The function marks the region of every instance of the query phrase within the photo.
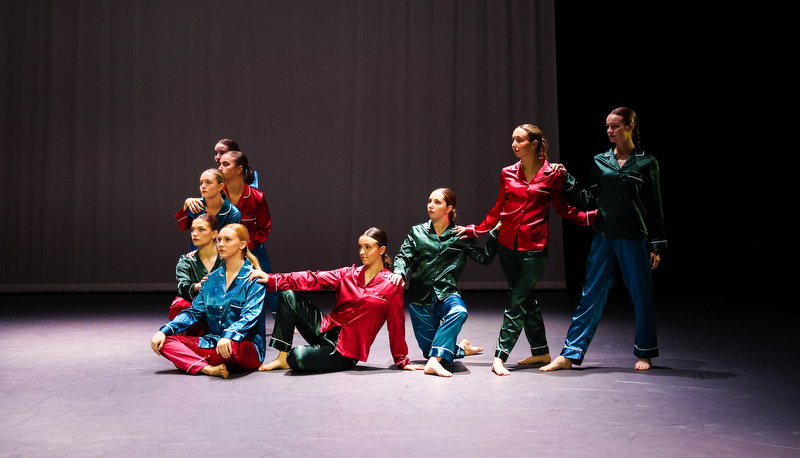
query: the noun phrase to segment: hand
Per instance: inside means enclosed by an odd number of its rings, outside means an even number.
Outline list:
[[[651,270],[653,270],[657,268],[660,262],[660,255],[654,252],[650,252],[650,266]]]
[[[221,338],[218,342],[216,349],[216,353],[226,359],[232,357],[232,352],[231,339],[225,338]]]
[[[403,367],[403,370],[413,371],[418,370],[424,370],[426,366],[419,364],[408,364]]]
[[[552,167],[555,171],[564,173],[564,174],[568,173],[564,165],[560,163],[551,163],[551,169]]]
[[[151,339],[151,347],[157,355],[161,355],[161,350],[163,347],[166,337],[166,335],[161,331],[157,331]]]
[[[184,205],[184,210],[188,210],[187,209],[193,213],[201,213],[204,208],[201,198],[186,198]]]
[[[268,283],[268,278],[269,280],[268,274],[258,269],[254,269],[251,273],[249,279],[250,281],[255,280],[259,283],[266,284]]]
[[[398,286],[403,286],[404,284],[404,280],[402,276],[398,274],[393,273],[390,278],[390,281],[393,285]]]
[[[186,255],[188,258],[192,258],[193,259],[195,254],[196,254],[198,250],[193,250],[186,254]]]
[[[452,229],[452,231],[456,236],[460,236],[464,234],[466,231],[466,227],[458,225]]]

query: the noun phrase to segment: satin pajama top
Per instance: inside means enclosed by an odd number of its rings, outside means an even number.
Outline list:
[[[222,207],[216,216],[219,223],[219,227],[221,228],[228,224],[235,223],[239,223],[241,218],[239,209],[231,203],[228,199],[224,199]],[[198,215],[205,213],[205,210],[198,213],[191,212],[187,209],[181,208],[174,216],[178,223],[180,230],[190,230],[192,222]],[[205,207],[205,198],[201,198],[204,209]]]
[[[594,223],[595,211],[581,211],[569,204],[565,198],[563,191],[566,175],[557,171],[546,161],[531,181],[527,182],[520,161],[502,169],[500,177],[500,190],[495,204],[481,224],[467,226],[466,236],[475,238],[495,227],[498,222],[502,222],[498,237],[499,244],[509,249],[524,251],[542,251],[546,249],[549,230],[550,205],[565,219],[584,227]]]
[[[649,242],[651,251],[661,254],[668,250],[661,197],[659,165],[655,157],[639,149],[633,151],[620,169],[612,149],[594,156],[594,162],[588,176],[586,189],[581,189],[570,175],[566,184],[567,195],[575,205],[586,209],[597,208],[597,217],[594,228],[597,233],[608,238],[642,240]]]
[[[336,306],[328,317],[324,315],[320,331],[324,332],[336,326],[341,327],[336,349],[343,356],[363,361],[367,360],[371,346],[383,324],[387,324],[391,352],[395,363],[401,369],[409,363],[407,344],[405,340],[405,315],[403,307],[402,287],[393,285],[390,281],[391,273],[385,268],[365,286],[364,266],[354,266],[328,271],[308,271],[279,274],[269,274],[268,291],[293,290],[297,291],[336,290]]]
[[[401,275],[409,282],[408,299],[411,304],[422,306],[431,306],[433,292],[440,301],[451,295],[461,295],[456,285],[466,266],[467,256],[484,265],[490,264],[497,253],[496,242],[488,241],[485,249],[480,247],[474,240],[462,239],[451,231],[456,226],[451,224],[439,237],[436,233],[431,220],[412,227],[394,259],[394,273]]]
[[[235,205],[241,214],[241,224],[247,228],[250,236],[248,247],[251,250],[263,244],[267,239],[271,230],[271,218],[267,202],[264,196],[263,192],[245,183],[243,191],[238,203]]]
[[[186,255],[181,255],[176,266],[177,295],[191,302],[200,292],[194,290],[194,284],[199,283],[208,273],[205,266],[198,257]],[[218,254],[215,263],[211,270],[213,271],[225,264],[221,257]]]
[[[204,348],[215,348],[220,338],[227,338],[237,342],[252,341],[258,351],[259,359],[263,362],[266,352],[266,341],[265,318],[263,306],[266,288],[262,284],[248,280],[253,268],[249,260],[245,260],[244,264],[231,284],[230,288],[226,288],[225,266],[212,271],[203,285],[198,296],[192,301],[192,306],[178,314],[174,319],[160,328],[167,336],[179,333],[198,321],[204,320],[208,326],[207,334],[199,338],[199,347]]]

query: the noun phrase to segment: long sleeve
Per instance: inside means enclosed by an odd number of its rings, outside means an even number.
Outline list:
[[[243,341],[250,330],[256,325],[259,318],[262,314],[265,295],[265,287],[261,284],[254,281],[245,280],[244,288],[246,300],[244,304],[239,305],[231,302],[230,306],[233,310],[241,306],[241,311],[238,319],[226,327],[223,331],[221,337],[230,339],[237,342]]]
[[[269,278],[267,286],[267,290],[271,292],[276,291],[295,290],[302,291],[328,290],[336,288],[341,280],[346,268],[329,271],[302,271],[290,273],[281,273],[269,274]]]
[[[401,287],[397,287],[395,291],[390,297],[388,302],[387,319],[387,328],[389,336],[390,349],[395,363],[401,370],[410,362],[408,355],[408,349],[405,337],[405,317],[402,293],[403,291]]]
[[[394,259],[393,266],[393,273],[400,275],[407,280],[411,265],[415,255],[416,249],[416,239],[413,234],[413,229],[407,235],[397,254]]]
[[[184,256],[182,256],[176,267],[177,295],[191,302],[197,294],[194,287],[195,282],[194,279],[194,270],[190,260],[189,260]]]

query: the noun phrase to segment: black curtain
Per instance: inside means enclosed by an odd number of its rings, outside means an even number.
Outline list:
[[[213,165],[212,148],[219,138],[235,138],[257,172],[273,217],[273,230],[266,246],[275,271],[328,269],[356,263],[356,237],[369,226],[378,226],[390,233],[390,252],[394,254],[411,226],[426,220],[425,200],[432,189],[445,186],[457,192],[460,224],[479,222],[495,201],[500,168],[515,161],[509,138],[514,127],[526,121],[541,126],[550,144],[551,160],[559,160],[554,10],[553,1],[352,1],[154,1],[150,0],[82,1],[9,0],[0,4],[3,29],[1,125],[5,143],[0,166],[4,173],[2,215],[3,241],[0,291],[139,290],[173,289],[175,262],[189,248],[189,233],[178,231],[173,216],[187,196],[196,196],[199,173]],[[565,287],[560,220],[551,220],[550,260],[541,287]],[[468,266],[463,287],[504,287],[498,263],[490,267]]]

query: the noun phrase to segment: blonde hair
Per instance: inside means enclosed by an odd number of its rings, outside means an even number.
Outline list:
[[[234,231],[234,232],[239,239],[246,242],[245,248],[242,251],[242,258],[250,261],[254,269],[261,269],[258,259],[251,253],[247,246],[250,240],[249,233],[246,227],[238,223],[232,223],[223,227],[222,229],[229,228]]]

